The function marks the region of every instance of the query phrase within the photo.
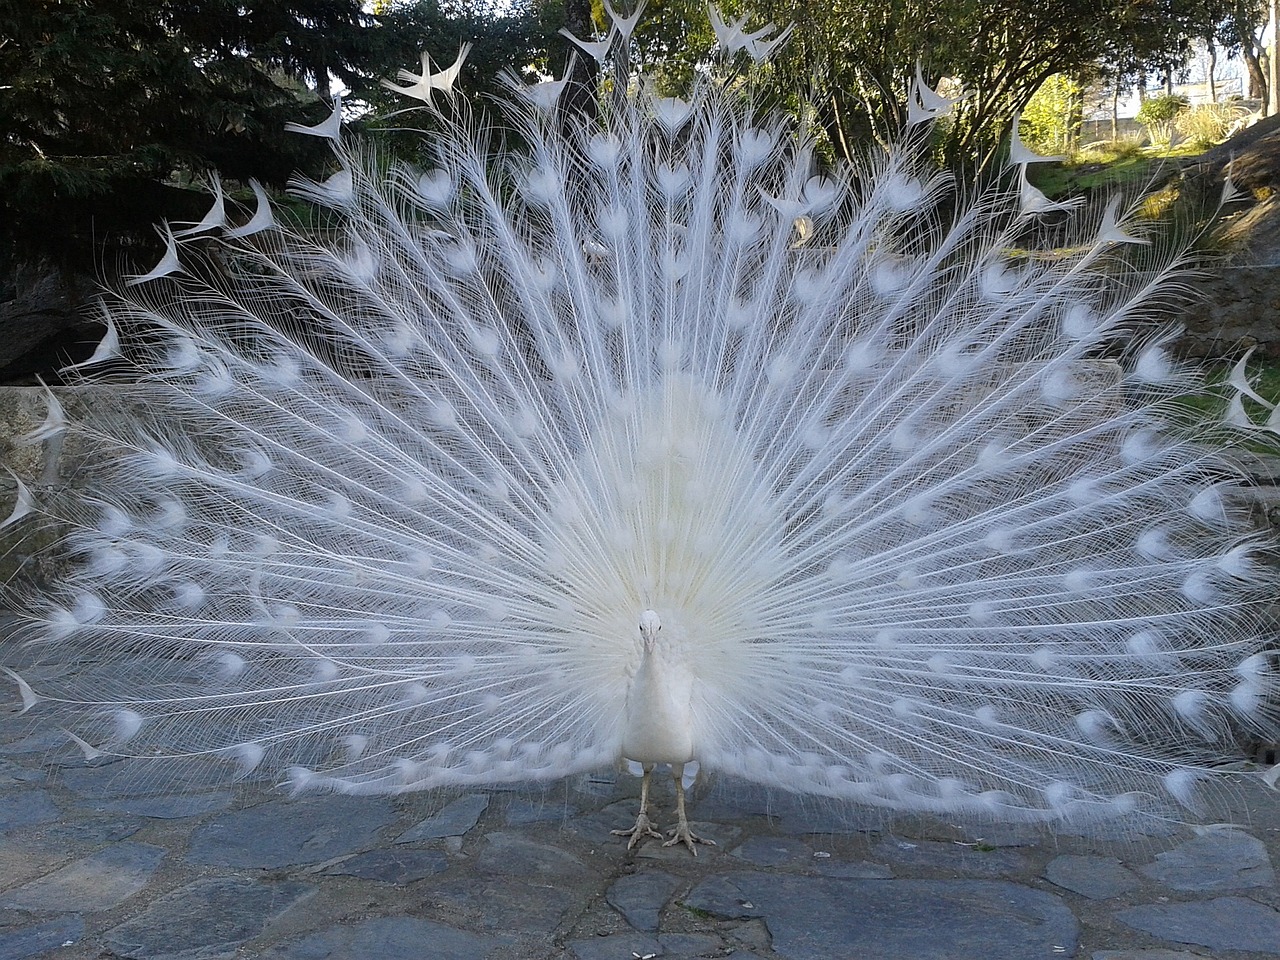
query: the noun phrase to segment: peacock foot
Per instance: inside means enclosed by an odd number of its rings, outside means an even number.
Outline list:
[[[629,830],[612,830],[610,835],[629,837],[627,848],[629,852],[643,839],[647,837],[662,839],[663,834],[653,828],[652,824],[648,817],[646,812],[642,810],[639,814],[634,827]]]
[[[663,846],[668,847],[683,843],[696,858],[697,855],[697,844],[716,846],[716,841],[695,835],[689,827],[688,822],[682,819],[677,826],[670,831],[670,838],[664,842]]]

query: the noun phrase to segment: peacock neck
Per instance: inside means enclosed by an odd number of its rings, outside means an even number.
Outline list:
[[[693,677],[673,630],[664,634],[657,614],[646,610],[641,618],[639,663],[629,681],[624,709],[622,744],[622,757],[644,763],[686,763],[694,758],[693,712],[692,707]]]

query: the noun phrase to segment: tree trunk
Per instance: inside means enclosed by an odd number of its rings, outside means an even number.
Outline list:
[[[559,77],[571,80],[561,99],[561,107],[568,113],[595,117],[599,111],[596,96],[599,74],[599,64],[566,38],[560,36]],[[595,30],[592,15],[591,0],[564,0],[564,27],[582,40],[592,40]]]
[[[1259,58],[1257,47],[1246,41],[1241,47],[1241,54],[1245,64],[1249,82],[1248,89],[1248,96],[1252,99],[1260,99],[1265,103],[1267,96],[1267,89],[1266,76]]]
[[[843,123],[843,112],[840,107],[837,94],[833,93],[830,98],[831,108],[831,127],[827,132],[832,141],[833,148],[838,149],[843,158],[847,162],[852,162],[854,158]]]
[[[1216,46],[1210,37],[1207,42],[1208,62],[1208,77],[1207,77],[1210,102],[1216,104],[1218,99],[1217,95],[1215,74],[1216,72]]]
[[[1248,98],[1261,100],[1265,110],[1268,94],[1266,56],[1266,50],[1260,39],[1267,24],[1257,22],[1262,13],[1255,0],[1236,0],[1229,22],[1238,42],[1249,79]]]
[[[1074,82],[1068,89],[1066,100],[1067,106],[1064,129],[1064,153],[1071,155],[1078,151],[1081,139],[1080,134],[1083,124],[1083,115],[1084,83]]]
[[[1280,33],[1280,0],[1272,0],[1270,6],[1271,10],[1272,44],[1269,57],[1267,115],[1273,115],[1280,111],[1280,106],[1277,102],[1277,97],[1280,92],[1280,49],[1278,49],[1277,40]]]
[[[316,93],[322,101],[328,101],[332,100],[331,79],[327,68],[323,63],[312,67],[316,86]]]

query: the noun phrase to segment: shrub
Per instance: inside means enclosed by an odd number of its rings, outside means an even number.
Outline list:
[[[1240,101],[1227,101],[1227,102],[1199,105],[1179,114],[1174,118],[1173,123],[1179,134],[1198,147],[1206,148],[1227,139],[1233,128],[1248,112]]]
[[[1189,102],[1186,97],[1175,95],[1163,95],[1144,100],[1135,118],[1139,124],[1149,127],[1157,123],[1172,121],[1177,115],[1189,107]]]

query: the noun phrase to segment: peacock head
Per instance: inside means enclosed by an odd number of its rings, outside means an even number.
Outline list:
[[[662,628],[661,620],[657,612],[651,609],[647,609],[641,612],[639,619],[639,631],[643,647],[646,652],[652,652],[657,642],[657,637]]]

